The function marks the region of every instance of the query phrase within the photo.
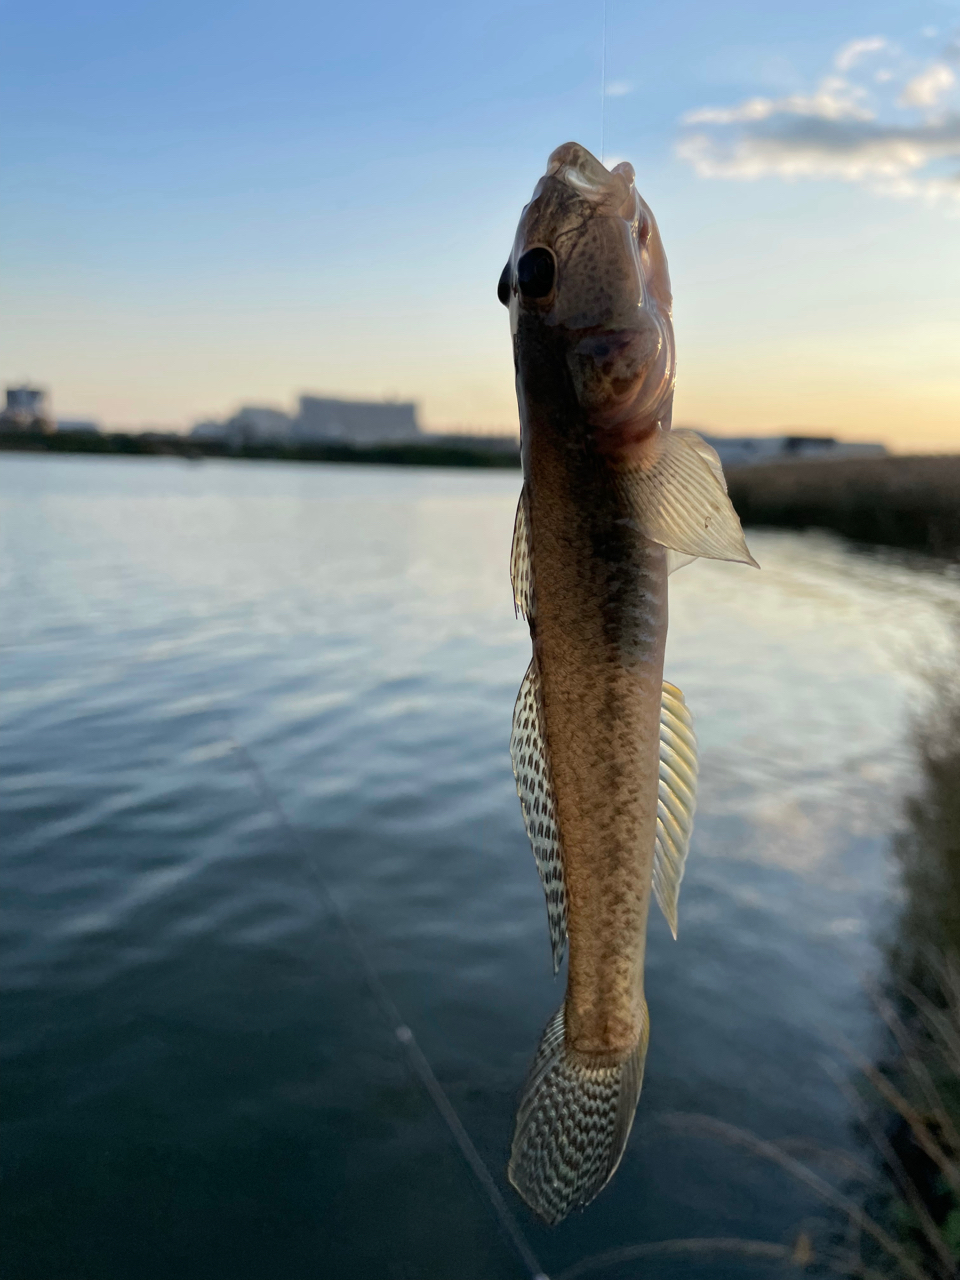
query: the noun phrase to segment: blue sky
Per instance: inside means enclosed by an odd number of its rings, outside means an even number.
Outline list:
[[[248,403],[289,404],[298,392],[415,398],[428,428],[514,429],[516,420],[507,324],[494,290],[520,211],[554,146],[571,138],[599,150],[602,3],[378,4],[117,2],[36,0],[5,8],[2,198],[3,311],[0,375],[50,386],[56,411],[115,424],[177,426]],[[607,0],[606,159],[629,158],[660,223],[673,274],[679,358],[676,420],[730,432],[796,428],[887,440],[899,448],[960,448],[960,93],[960,0],[913,3],[635,3]]]

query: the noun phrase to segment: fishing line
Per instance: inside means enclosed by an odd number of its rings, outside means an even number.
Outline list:
[[[602,44],[601,67],[601,115],[600,138],[600,162],[604,163],[605,106],[606,100],[606,61],[607,39],[607,0],[602,0]]]
[[[397,1041],[404,1050],[407,1060],[443,1119],[462,1154],[486,1194],[503,1231],[516,1250],[532,1280],[549,1280],[491,1174],[418,1044],[411,1028],[404,1020],[369,956],[360,938],[311,858],[299,831],[290,821],[281,803],[257,761],[246,746],[228,729],[227,738],[255,781],[265,805],[298,851],[301,861],[346,939],[374,1000]]]

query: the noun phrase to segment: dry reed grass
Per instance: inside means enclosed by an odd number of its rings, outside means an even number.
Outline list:
[[[770,463],[732,469],[727,475],[730,497],[744,525],[769,525],[792,528],[822,527],[859,541],[923,550],[937,556],[956,557],[960,552],[960,455],[937,456],[901,456],[855,459],[818,460],[814,459]]]

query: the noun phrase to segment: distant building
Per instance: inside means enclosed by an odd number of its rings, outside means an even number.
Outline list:
[[[223,441],[226,436],[226,423],[211,419],[202,421],[194,425],[189,434],[190,438],[199,441]]]
[[[227,421],[207,420],[197,424],[189,434],[194,440],[222,441],[233,450],[249,445],[290,443],[292,422],[291,416],[277,408],[249,405],[243,407]]]
[[[728,437],[702,434],[704,438],[716,451],[724,468],[733,468],[767,462],[798,460],[809,458],[833,458],[885,456],[888,450],[880,443],[843,442],[831,437],[792,435],[749,437]]]
[[[292,421],[289,415],[275,408],[255,406],[245,406],[225,424],[225,435],[232,448],[245,444],[284,444],[290,441]]]
[[[46,393],[43,389],[26,385],[6,387],[6,406],[0,413],[0,430],[13,431],[39,431],[50,433],[55,429],[47,408]]]
[[[293,439],[303,443],[342,442],[361,445],[416,440],[422,437],[416,418],[416,405],[411,402],[370,402],[342,400],[303,395],[300,399],[300,412],[293,424]]]
[[[275,408],[247,405],[225,421],[206,420],[196,424],[189,435],[197,441],[222,441],[232,450],[248,445],[277,444],[343,443],[365,445],[424,439],[416,420],[416,405],[412,403],[351,401],[302,395],[299,404],[299,414],[295,417]]]

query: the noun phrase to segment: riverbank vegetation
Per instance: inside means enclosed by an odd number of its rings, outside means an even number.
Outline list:
[[[284,445],[250,444],[232,447],[221,441],[198,440],[173,433],[105,433],[83,432],[44,433],[0,432],[0,450],[38,453],[143,456],[172,456],[198,461],[204,458],[237,458],[257,460],[477,468],[519,468],[520,462],[519,449],[485,448],[431,441],[359,446],[343,443]]]
[[[831,530],[857,541],[922,550],[936,556],[954,557],[960,553],[960,454],[940,456],[899,456],[778,462],[734,469],[727,474],[730,497],[744,525],[765,525],[797,529],[815,527]]]
[[[896,845],[904,897],[898,928],[890,946],[887,988],[876,1000],[890,1033],[887,1051],[875,1067],[864,1068],[878,1099],[872,1115],[887,1143],[881,1148],[884,1183],[877,1196],[878,1208],[927,1275],[949,1278],[960,1274],[960,663],[941,673],[933,680],[933,695],[915,732],[921,783],[906,805],[907,824]]]

